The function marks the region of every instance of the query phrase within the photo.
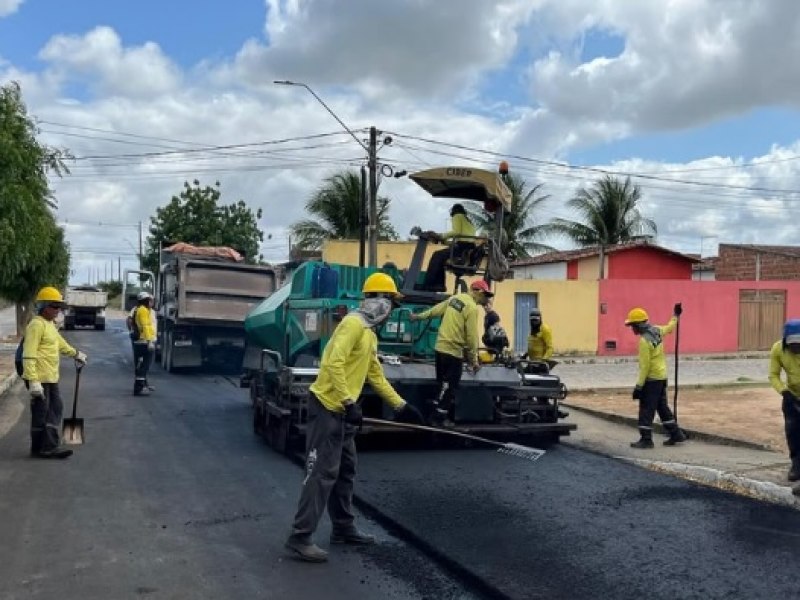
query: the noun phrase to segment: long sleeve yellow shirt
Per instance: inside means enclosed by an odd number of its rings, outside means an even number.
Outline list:
[[[532,334],[528,336],[528,359],[549,360],[553,354],[553,347],[552,330],[547,324],[541,324],[538,334]]]
[[[142,343],[150,342],[156,340],[156,333],[150,309],[146,306],[140,306],[135,309],[134,315],[134,319],[139,332],[139,338],[135,341]]]
[[[639,374],[636,385],[640,387],[643,386],[646,380],[667,380],[667,372],[666,359],[663,344],[663,336],[669,334],[674,330],[677,323],[677,318],[673,316],[670,320],[667,325],[659,326],[655,326],[659,331],[662,337],[657,344],[652,343],[645,335],[640,336],[638,353],[639,365]]]
[[[800,355],[783,349],[781,339],[772,346],[770,354],[769,381],[773,388],[779,393],[789,390],[796,396],[800,397]],[[781,378],[781,373],[782,369],[786,374],[786,383]]]
[[[478,336],[478,314],[477,305],[470,293],[463,293],[451,297],[428,310],[418,313],[419,319],[428,319],[436,317],[443,317],[439,328],[435,350],[461,359],[466,358],[473,362],[477,362]]]
[[[365,381],[369,382],[374,391],[388,404],[395,409],[403,407],[405,402],[386,379],[377,355],[378,344],[376,334],[357,315],[351,314],[343,318],[335,330],[322,355],[319,374],[310,389],[328,411],[335,412],[343,412],[346,403],[357,401],[361,394]]]
[[[441,238],[444,240],[454,239],[454,241],[458,241],[460,237],[474,237],[476,234],[476,230],[474,226],[465,215],[458,213],[452,216],[452,229],[445,233],[441,234]]]
[[[23,378],[31,382],[50,383],[58,383],[60,374],[60,354],[72,357],[76,356],[77,352],[60,334],[53,323],[40,316],[35,316],[26,327],[23,346]]]

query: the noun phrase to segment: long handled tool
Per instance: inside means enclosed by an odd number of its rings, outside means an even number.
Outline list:
[[[84,419],[76,417],[80,378],[83,365],[76,365],[75,386],[72,413],[72,418],[64,419],[63,424],[62,439],[66,444],[79,445],[84,444]]]
[[[677,426],[678,418],[678,413],[677,404],[678,400],[679,366],[679,345],[680,323],[681,317],[679,313],[675,316],[677,320],[675,334],[675,366],[674,387],[673,408],[674,418]],[[679,302],[676,307],[681,306]],[[682,313],[682,306],[681,310]]]
[[[534,462],[546,453],[544,450],[537,449],[514,443],[504,443],[457,431],[415,424],[364,417],[363,422],[367,424],[384,425],[420,431],[425,431],[453,436],[471,440],[498,447],[498,452],[526,459]]]

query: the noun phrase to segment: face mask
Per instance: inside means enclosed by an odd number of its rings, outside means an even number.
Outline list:
[[[357,312],[369,327],[375,328],[388,319],[391,313],[393,304],[391,299],[383,297],[376,298],[367,298],[363,300]]]

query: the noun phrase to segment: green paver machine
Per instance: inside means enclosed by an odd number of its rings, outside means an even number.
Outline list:
[[[419,236],[411,264],[404,271],[391,264],[378,269],[317,262],[304,262],[282,287],[253,309],[244,321],[248,344],[244,366],[253,408],[254,430],[279,452],[286,452],[304,437],[309,387],[317,377],[320,357],[338,322],[359,305],[363,280],[377,270],[390,274],[405,298],[378,333],[379,353],[386,376],[402,397],[427,415],[438,392],[434,368],[434,348],[440,320],[411,322],[410,316],[446,299],[448,295],[419,289],[424,275],[423,262],[429,238],[415,228]],[[557,376],[546,373],[538,375],[525,374],[514,360],[484,365],[475,375],[465,371],[456,401],[454,428],[463,432],[511,436],[536,435],[540,442],[553,441],[575,429],[575,425],[558,422],[558,401],[566,397],[567,389]],[[460,167],[446,167],[419,172],[408,176],[433,196],[478,201],[501,222],[503,212],[511,207],[511,194],[500,175],[484,170]],[[497,239],[476,236],[473,249],[468,256],[451,256],[446,269],[456,275],[456,290],[467,289],[463,277],[482,277],[488,281],[503,279],[507,268]],[[362,399],[365,416],[390,419],[388,410],[367,384]],[[362,434],[388,433],[392,427],[364,427]]]

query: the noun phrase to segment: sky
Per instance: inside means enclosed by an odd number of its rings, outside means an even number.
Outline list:
[[[289,257],[288,225],[305,217],[304,204],[331,174],[365,164],[365,152],[305,88],[274,85],[274,79],[304,82],[363,140],[370,125],[381,131],[379,161],[387,175],[381,179],[379,193],[392,199],[390,215],[396,230],[405,237],[413,226],[439,230],[446,226],[450,201],[432,200],[408,178],[391,178],[391,173],[453,164],[494,169],[505,158],[514,172],[550,196],[534,221],[577,217],[566,204],[576,191],[608,173],[631,177],[642,189],[641,213],[658,223],[658,244],[683,252],[713,255],[719,243],[795,244],[800,205],[800,72],[800,13],[794,0],[461,0],[451,3],[432,0],[237,0],[108,2],[99,0],[0,0],[0,84],[18,81],[30,114],[37,120],[42,142],[71,151],[70,175],[52,179],[59,221],[65,227],[73,258],[71,282],[110,278],[110,270],[135,267],[140,222],[145,237],[151,216],[190,180],[221,185],[223,203],[241,200],[263,210],[264,258],[277,263]],[[569,248],[567,240],[551,239],[551,246]]]

